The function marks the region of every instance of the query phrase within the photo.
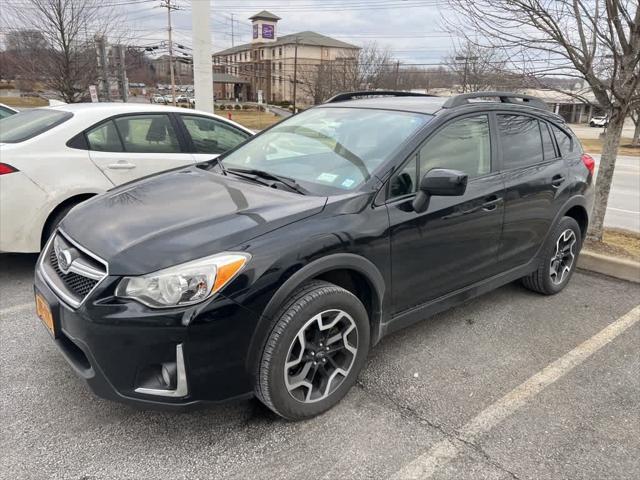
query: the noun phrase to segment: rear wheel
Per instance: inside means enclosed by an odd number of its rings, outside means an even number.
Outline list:
[[[278,319],[266,342],[258,369],[256,394],[263,403],[277,414],[289,420],[299,420],[316,416],[337,404],[355,383],[356,379],[366,360],[369,344],[369,322],[366,310],[359,299],[345,289],[324,281],[312,281],[296,291],[277,315]]]
[[[581,231],[579,225],[573,218],[563,217],[553,231],[542,250],[538,267],[534,272],[522,279],[523,285],[529,289],[547,295],[558,293],[567,285],[576,267],[577,260],[582,244]]]

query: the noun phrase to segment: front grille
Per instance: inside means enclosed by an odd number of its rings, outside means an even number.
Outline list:
[[[69,290],[82,299],[94,288],[99,281],[85,277],[74,272],[70,272],[65,274],[60,270],[56,254],[53,248],[52,248],[49,254],[49,262],[64,284]]]
[[[60,298],[73,307],[79,307],[83,301],[92,291],[108,274],[108,267],[106,263],[84,249],[71,240],[58,230],[49,242],[39,261],[39,268],[50,287],[57,293]],[[66,274],[61,267],[61,261],[65,266]]]

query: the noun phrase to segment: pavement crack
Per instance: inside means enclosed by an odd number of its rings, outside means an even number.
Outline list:
[[[448,429],[442,425],[422,416],[418,411],[408,406],[400,404],[389,395],[381,392],[376,392],[368,389],[362,381],[358,379],[356,385],[364,391],[368,395],[378,400],[396,410],[400,412],[401,415],[413,417],[422,425],[426,425],[436,430],[448,440],[455,444],[461,444],[478,453],[487,463],[510,476],[514,480],[521,480],[518,476],[499,462],[495,460],[479,445],[463,436],[457,431]]]

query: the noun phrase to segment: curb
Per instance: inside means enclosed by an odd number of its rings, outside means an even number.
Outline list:
[[[583,250],[579,255],[577,267],[580,269],[587,270],[610,276],[616,278],[633,282],[640,283],[640,262],[628,259],[624,259],[595,253],[588,250]]]

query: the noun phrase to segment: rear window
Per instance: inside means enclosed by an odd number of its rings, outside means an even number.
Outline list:
[[[0,143],[18,143],[32,138],[43,133],[64,122],[73,116],[70,112],[48,109],[33,109],[23,111],[9,117],[0,120]]]
[[[504,167],[508,169],[525,167],[539,163],[543,160],[542,140],[538,122],[535,118],[517,115],[498,115],[498,124],[501,138]]]
[[[573,143],[571,137],[566,133],[555,126],[551,126],[553,131],[559,147],[560,151],[563,156],[570,154],[573,150]]]

